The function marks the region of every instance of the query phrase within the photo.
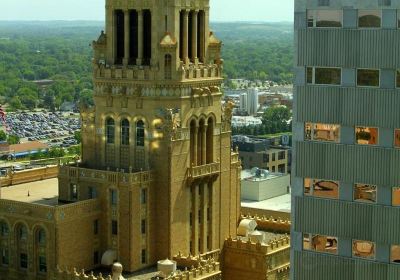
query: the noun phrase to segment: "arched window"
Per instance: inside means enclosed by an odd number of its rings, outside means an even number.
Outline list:
[[[165,57],[164,72],[165,70],[165,79],[172,79],[172,56],[170,54],[166,54]]]
[[[197,136],[196,121],[194,120],[192,120],[190,124],[190,151],[191,165],[197,166]]]
[[[114,144],[115,140],[115,123],[113,119],[111,118],[107,118],[106,123],[106,142],[109,144]]]
[[[130,128],[130,124],[128,120],[127,119],[123,119],[121,122],[121,145],[129,145],[130,140],[129,139]]]
[[[3,222],[5,221],[0,221],[0,237],[4,237],[8,236],[9,232],[9,229],[7,223]]]
[[[136,145],[141,147],[144,146],[145,134],[144,122],[141,120],[139,120],[136,124]]]
[[[37,241],[39,245],[45,245],[46,243],[46,233],[44,229],[39,229],[37,232]]]
[[[20,225],[18,229],[18,240],[21,241],[26,241],[27,239],[27,229],[25,225]]]

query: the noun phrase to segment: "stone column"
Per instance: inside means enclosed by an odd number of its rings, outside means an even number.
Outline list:
[[[197,64],[198,62],[198,51],[197,47],[198,23],[198,12],[197,10],[192,12],[193,19],[192,20],[192,39],[191,37],[192,43],[192,61]]]
[[[128,10],[124,10],[124,51],[125,57],[124,55],[123,63],[125,66],[129,64],[130,56],[130,11]]]
[[[184,19],[183,20],[183,40],[182,44],[183,50],[183,62],[186,64],[190,63],[189,62],[188,55],[188,31],[189,25],[188,27],[189,21],[188,19],[189,15],[189,11],[185,10],[183,12]]]
[[[201,136],[202,137],[201,144],[202,145],[201,148],[202,155],[201,158],[201,164],[204,165],[206,164],[206,162],[207,149],[206,142],[207,144],[206,139],[207,125],[206,124],[202,127]]]
[[[106,26],[107,42],[107,46],[111,46],[107,48],[107,63],[111,65],[114,64],[115,55],[114,54],[115,50],[114,45],[115,40],[114,38],[115,34],[114,29],[115,29],[114,18],[115,18],[114,13],[112,6],[108,5],[106,7]]]
[[[199,252],[199,239],[200,235],[199,212],[199,206],[200,208],[199,201],[199,197],[198,192],[199,194],[199,189],[202,185],[193,185],[192,196],[193,194],[193,201],[192,199],[193,206],[192,235],[192,241],[193,253],[196,254]]]
[[[138,56],[136,64],[138,65],[142,65],[143,61],[143,34],[144,30],[143,21],[143,10],[137,10],[138,22]]]

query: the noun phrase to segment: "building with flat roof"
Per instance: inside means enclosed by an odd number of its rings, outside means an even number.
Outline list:
[[[286,194],[290,193],[290,175],[282,173],[270,173],[269,171],[260,169],[256,167],[250,170],[243,170],[241,173],[241,200],[261,201]]]
[[[400,54],[400,0],[364,0],[329,0],[307,1],[295,1],[295,100],[293,125],[294,135],[294,160],[292,168],[292,267],[291,278],[295,280],[340,279],[346,280],[399,279],[400,275],[400,202],[400,148]]]

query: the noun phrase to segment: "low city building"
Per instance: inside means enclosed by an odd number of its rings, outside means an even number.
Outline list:
[[[271,173],[266,170],[263,170],[255,167],[251,170],[243,170],[241,174],[241,198],[242,200],[260,201],[283,195],[290,193],[290,175],[282,173]]]
[[[237,127],[254,126],[258,126],[262,124],[262,120],[261,117],[247,116],[233,116],[232,119],[232,127]]]
[[[255,167],[268,170],[273,173],[277,172],[280,173],[290,173],[291,153],[291,147],[286,145],[289,144],[289,140],[283,138],[290,138],[287,136],[281,136],[268,139],[251,138],[251,137],[240,135],[232,136],[232,147],[233,147],[238,149],[243,169],[251,169]]]
[[[48,151],[49,147],[47,144],[37,141],[28,141],[30,142],[26,142],[18,144],[13,144],[9,145],[5,143],[1,144],[0,151],[0,157],[4,159],[11,158],[20,158],[35,154],[41,151]]]

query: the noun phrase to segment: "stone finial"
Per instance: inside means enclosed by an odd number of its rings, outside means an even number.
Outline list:
[[[122,276],[123,268],[122,264],[118,263],[114,263],[112,267],[112,279],[111,277],[108,279],[117,280],[124,280],[126,279]]]

